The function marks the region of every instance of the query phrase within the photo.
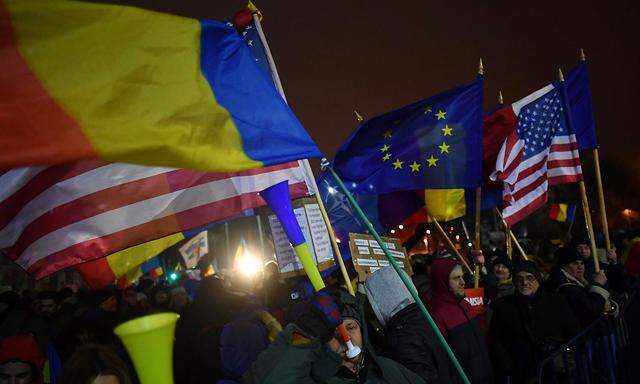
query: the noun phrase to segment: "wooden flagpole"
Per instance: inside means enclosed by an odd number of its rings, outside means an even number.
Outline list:
[[[475,247],[474,247],[477,251],[481,250],[481,236],[480,232],[481,210],[481,188],[482,187],[478,186],[475,191],[475,218],[474,216]],[[479,288],[480,267],[479,265],[475,265],[474,272],[474,288]],[[478,69],[478,75],[483,76],[484,74],[484,69],[483,65],[482,58],[480,58]]]
[[[470,274],[473,274],[473,270],[472,270],[467,262],[464,258],[459,252],[456,248],[455,245],[448,236],[436,218],[430,215],[429,214],[430,221],[431,219],[440,233],[444,238],[446,240],[447,244],[452,251],[464,266]]]
[[[516,247],[524,260],[528,260],[528,257],[519,243],[516,237],[513,233],[511,229],[509,224],[505,221],[501,214],[500,210],[496,207],[496,212],[502,223],[505,228],[507,238],[508,238],[510,243],[511,241]]]
[[[599,157],[599,152],[597,147],[592,149],[596,179],[598,193],[599,207],[601,216],[602,228],[604,236],[606,250],[610,250],[611,246],[605,202],[602,181],[601,171]],[[583,49],[580,49],[580,62],[586,62],[586,57]]]
[[[315,197],[320,209],[324,221],[327,228],[334,252],[340,268],[347,290],[352,295],[356,295],[346,269],[336,238],[323,202],[320,196],[320,192],[316,182],[308,160],[304,158],[301,162],[303,165],[314,193]],[[265,36],[261,26],[260,19],[258,13],[254,12],[252,16],[258,34],[265,49],[265,52],[271,73],[276,87],[282,97],[286,101],[286,97],[271,53]]]
[[[588,233],[590,240],[591,253],[595,268],[595,272],[600,272],[599,260],[595,243],[595,236],[593,228],[591,214],[588,201],[585,184],[583,179],[581,179],[578,184],[581,197],[584,215]],[[558,73],[562,91],[563,93],[564,107],[568,122],[570,132],[574,132],[572,125],[570,113],[568,109],[568,103],[564,81],[564,76],[561,69],[559,69]]]

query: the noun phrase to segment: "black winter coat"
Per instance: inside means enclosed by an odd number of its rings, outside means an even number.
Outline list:
[[[424,379],[426,383],[448,383],[460,381],[458,375],[452,366],[448,356],[431,327],[415,302],[403,309],[392,317],[387,326],[385,333],[386,343],[382,354],[400,363],[414,372]]]
[[[502,298],[495,303],[493,317],[489,332],[489,344],[496,376],[496,383],[505,383],[507,375],[511,377],[511,383],[525,383],[536,375],[537,365],[553,350],[577,334],[580,328],[579,322],[562,296],[554,293],[544,292],[540,288],[534,297],[526,297],[517,293],[513,295]]]
[[[574,314],[578,319],[582,327],[586,327],[601,316],[604,312],[605,307],[609,294],[605,288],[598,284],[592,284],[584,287],[579,285],[574,281],[566,277],[560,269],[554,269],[550,277],[549,282],[554,291],[565,297]]]

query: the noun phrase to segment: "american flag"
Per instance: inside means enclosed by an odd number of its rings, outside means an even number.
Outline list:
[[[95,161],[83,161],[74,163],[51,166],[13,169],[0,174],[0,247],[7,256],[38,279],[69,266],[102,257],[129,247],[172,234],[238,215],[244,210],[258,207],[265,204],[258,192],[280,181],[289,180],[291,197],[304,197],[308,192],[308,181],[302,162],[293,162],[247,171],[228,173],[208,173],[179,169],[143,166]]]
[[[503,144],[497,158],[495,170],[491,176],[492,180],[503,181],[503,198],[504,202],[503,217],[508,224],[515,224],[546,203],[548,186],[562,183],[582,181],[582,173],[575,135],[570,131],[562,101],[561,89],[553,85],[549,85],[506,108],[512,108],[517,124]]]

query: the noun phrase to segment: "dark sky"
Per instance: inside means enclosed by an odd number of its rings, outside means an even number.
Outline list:
[[[578,62],[578,48],[584,48],[588,58],[599,140],[606,168],[607,162],[627,165],[636,179],[640,174],[634,165],[640,161],[640,153],[637,149],[638,132],[639,48],[633,35],[638,34],[639,6],[633,1],[602,2],[598,1],[454,1],[341,1],[257,1],[265,16],[263,26],[280,74],[289,103],[320,148],[330,157],[356,125],[352,111],[356,108],[364,117],[371,117],[471,80],[476,73],[478,58],[482,57],[485,64],[485,108],[495,103],[498,90],[502,90],[507,103],[515,101],[556,79],[558,66],[567,71]],[[135,4],[158,10],[200,18],[225,20],[246,3],[242,1],[179,1],[123,0],[128,4]]]

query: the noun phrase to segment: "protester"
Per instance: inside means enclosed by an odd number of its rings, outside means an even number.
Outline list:
[[[0,383],[21,384],[40,384],[43,382],[42,371],[45,361],[44,357],[34,337],[30,335],[16,335],[4,338],[0,342]]]
[[[579,331],[580,325],[564,298],[556,293],[546,292],[540,287],[543,283],[541,273],[532,261],[521,261],[515,265],[513,278],[516,290],[514,294],[501,298],[495,303],[489,333],[489,342],[497,383],[528,383],[536,377],[538,363]]]
[[[273,343],[258,358],[245,377],[245,383],[283,384],[296,383],[425,383],[422,379],[408,369],[392,360],[376,355],[369,346],[362,308],[356,298],[341,289],[326,289],[314,295],[307,309],[295,322],[288,325]],[[346,344],[336,332],[336,327],[343,323],[353,343],[362,349],[361,354],[352,359],[346,358]]]
[[[511,269],[511,262],[505,257],[496,257],[490,264],[488,274],[485,275],[483,280],[485,292],[485,297],[488,303],[514,293],[514,287],[512,282]]]
[[[602,271],[604,271],[608,284],[608,288],[615,292],[624,293],[630,291],[630,280],[626,270],[618,261],[618,257],[615,244],[611,244],[611,249],[604,249],[604,239],[600,239],[596,242],[599,247],[597,250],[603,253],[603,257],[598,256],[598,260]],[[577,237],[570,243],[569,247],[575,248],[578,253],[582,256],[585,269],[585,277],[592,284],[595,271],[595,266],[591,251],[589,239],[582,237]]]
[[[601,271],[593,275],[593,283],[590,284],[585,277],[584,257],[575,249],[571,247],[562,247],[555,252],[557,267],[552,273],[549,282],[552,288],[566,298],[573,311],[578,318],[582,326],[586,326],[595,320],[605,312],[611,310],[609,299],[610,293],[604,288],[607,281],[605,274]]]
[[[190,300],[185,288],[182,286],[175,286],[170,289],[169,294],[170,292],[169,303],[170,301],[169,307],[172,311],[181,314],[187,309],[190,304]]]
[[[465,284],[462,268],[454,258],[437,258],[431,266],[431,278],[433,297],[426,305],[440,330],[472,383],[493,383],[491,364],[488,351],[479,324],[479,320],[469,304],[465,299]]]
[[[64,366],[62,378],[62,384],[132,384],[133,382],[126,364],[114,351],[106,347],[99,345],[87,345],[78,349],[66,362]]]
[[[168,291],[165,287],[160,287],[155,288],[151,293],[151,303],[152,311],[157,312],[164,312],[168,311],[171,306],[170,295]]]
[[[383,347],[383,355],[397,361],[417,374],[427,383],[448,383],[460,381],[459,375],[452,367],[448,356],[436,335],[409,292],[396,272],[392,267],[388,266],[381,269],[368,276],[365,285],[366,294],[370,304],[380,324],[385,328],[385,343]]]

